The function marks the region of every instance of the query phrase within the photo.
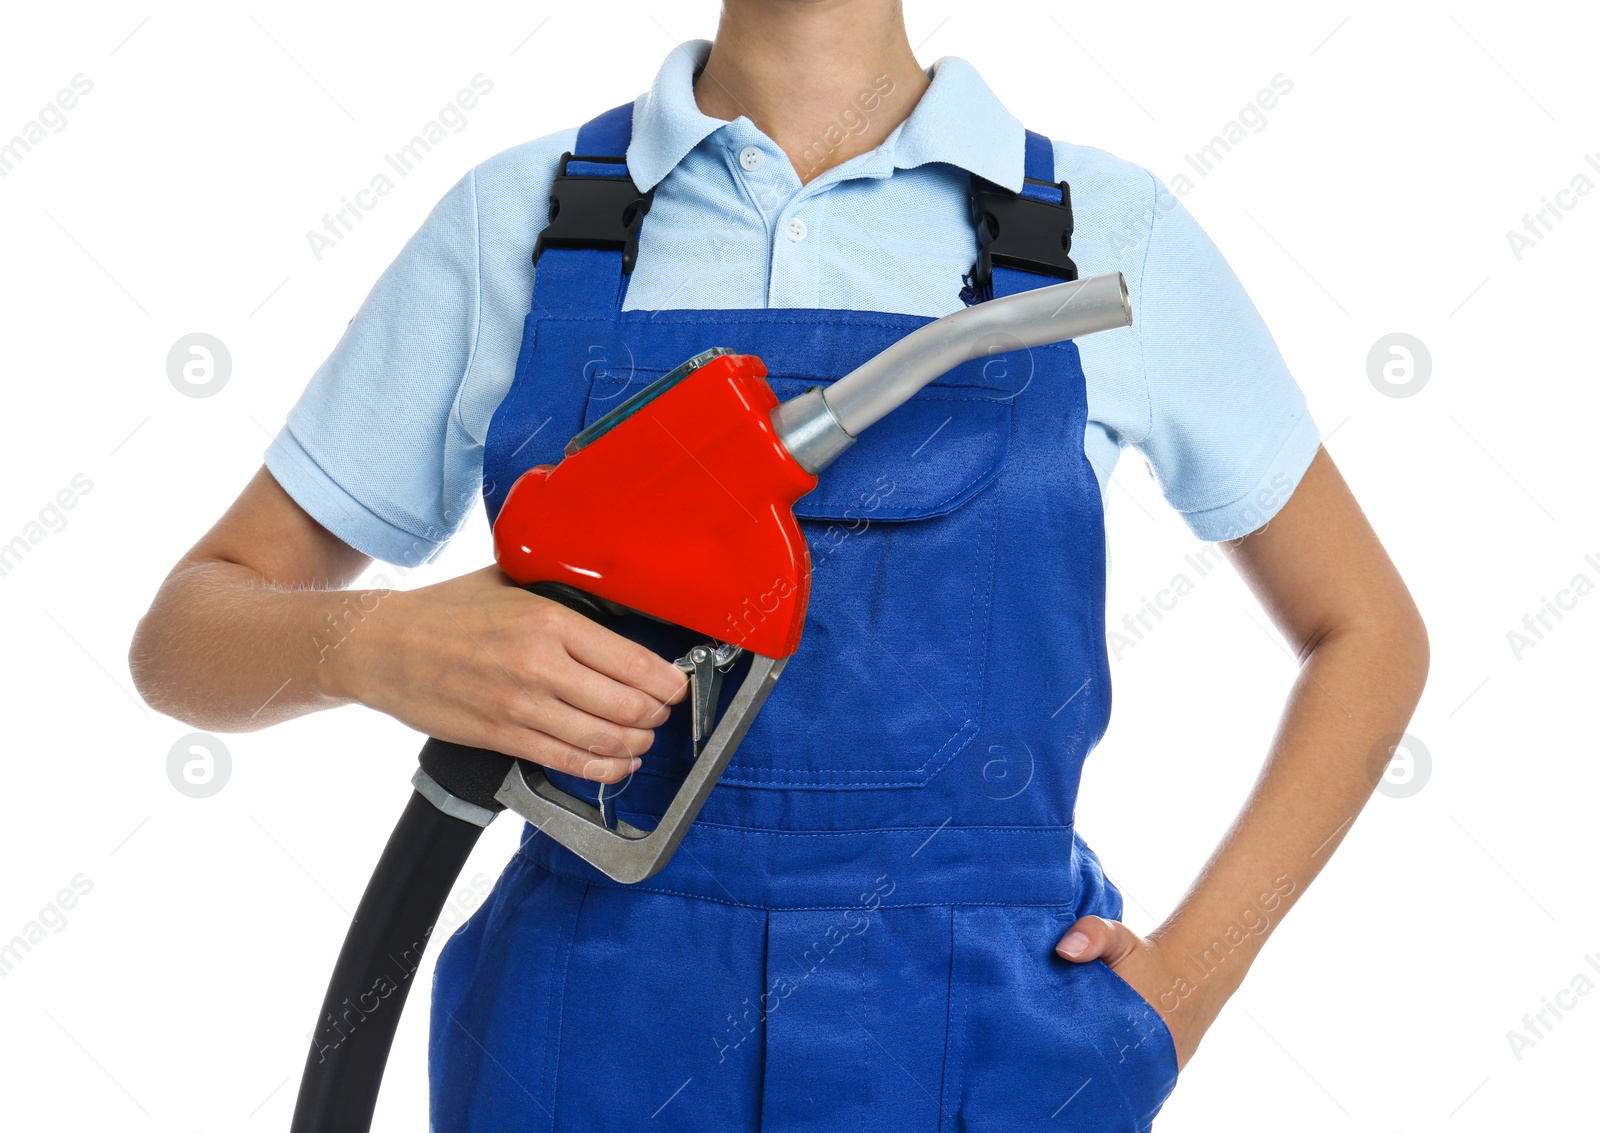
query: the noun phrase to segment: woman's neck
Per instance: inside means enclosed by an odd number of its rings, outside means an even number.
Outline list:
[[[930,82],[908,45],[899,0],[726,0],[712,51],[694,86],[696,102],[704,114],[728,121],[744,115],[785,151],[804,183],[848,159],[876,148],[909,114]]]

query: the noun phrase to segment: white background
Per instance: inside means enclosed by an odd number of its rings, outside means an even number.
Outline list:
[[[188,798],[167,781],[168,751],[189,729],[137,703],[124,660],[132,629],[169,566],[232,499],[372,283],[443,191],[475,161],[635,96],[676,40],[713,33],[716,5],[280,3],[30,5],[8,9],[0,36],[0,140],[82,72],[94,88],[0,183],[0,374],[4,374],[0,543],[19,533],[80,472],[94,487],[0,584],[7,750],[0,842],[0,942],[23,930],[78,874],[93,887],[0,982],[0,1122],[13,1129],[263,1130],[286,1127],[317,1001],[363,884],[404,798],[418,739],[391,721],[353,708],[226,740],[233,772],[214,797]],[[1519,262],[1506,236],[1600,153],[1589,5],[1244,3],[1105,5],[960,4],[908,3],[919,60],[965,56],[1030,128],[1113,151],[1170,177],[1279,72],[1295,89],[1185,200],[1246,283],[1305,390],[1329,447],[1414,591],[1432,632],[1433,674],[1410,733],[1431,753],[1431,771],[1402,767],[1267,950],[1186,1071],[1158,1129],[1486,1130],[1572,1122],[1592,1113],[1600,994],[1587,997],[1519,1060],[1506,1037],[1600,953],[1595,867],[1594,636],[1600,597],[1586,597],[1519,659],[1506,634],[1580,573],[1600,581],[1593,487],[1595,270],[1600,192],[1586,198]],[[1129,894],[1129,922],[1148,930],[1178,898],[1251,782],[1295,666],[1231,571],[1219,568],[1118,659],[1113,729],[1088,768],[1080,826]],[[1111,488],[1112,623],[1169,584],[1197,547],[1132,457]],[[304,236],[480,71],[495,90],[340,246],[316,262]],[[419,994],[400,1032],[378,1118],[380,1129],[424,1128],[426,1012]],[[165,374],[168,347],[195,330],[219,336],[234,359],[229,384],[208,399],[180,395]],[[1369,348],[1395,330],[1420,337],[1432,356],[1431,380],[1413,397],[1391,397],[1368,380]],[[516,840],[515,823],[501,821],[466,872],[460,913],[474,907]],[[408,586],[477,568],[490,554],[482,519]]]

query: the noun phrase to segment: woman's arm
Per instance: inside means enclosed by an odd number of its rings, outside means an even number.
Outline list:
[[[1230,558],[1300,659],[1300,670],[1260,776],[1233,825],[1171,916],[1143,940],[1123,924],[1089,916],[1075,924],[1056,947],[1065,958],[1080,962],[1102,958],[1158,1008],[1174,1035],[1180,1067],[1185,1064],[1275,926],[1322,868],[1377,785],[1388,762],[1390,738],[1404,730],[1420,697],[1429,665],[1426,630],[1406,588],[1327,452],[1320,449],[1291,499],[1270,523],[1234,544]],[[1269,924],[1238,933],[1242,913],[1270,909]]]
[[[686,678],[667,660],[555,602],[521,591],[495,567],[415,590],[345,591],[371,561],[323,528],[262,468],[223,517],[170,572],[137,630],[129,654],[136,687],[151,706],[196,727],[243,732],[334,705],[361,702],[439,739],[488,748],[607,783],[629,775],[686,688]]]

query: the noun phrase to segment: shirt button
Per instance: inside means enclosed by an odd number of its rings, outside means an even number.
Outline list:
[[[796,217],[790,219],[786,225],[785,234],[790,241],[797,243],[804,240],[808,233],[807,225],[800,218]]]
[[[739,161],[742,168],[748,172],[755,172],[762,167],[764,160],[764,154],[759,147],[752,145],[743,148],[739,154]]]

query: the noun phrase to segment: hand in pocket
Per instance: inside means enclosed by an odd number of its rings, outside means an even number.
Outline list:
[[[1179,1071],[1186,1065],[1221,1004],[1210,1007],[1200,1002],[1204,988],[1181,995],[1178,988],[1194,988],[1179,966],[1179,958],[1166,955],[1160,942],[1140,937],[1122,922],[1091,915],[1077,920],[1056,945],[1057,954],[1076,964],[1101,960],[1159,1015],[1171,1033]]]

